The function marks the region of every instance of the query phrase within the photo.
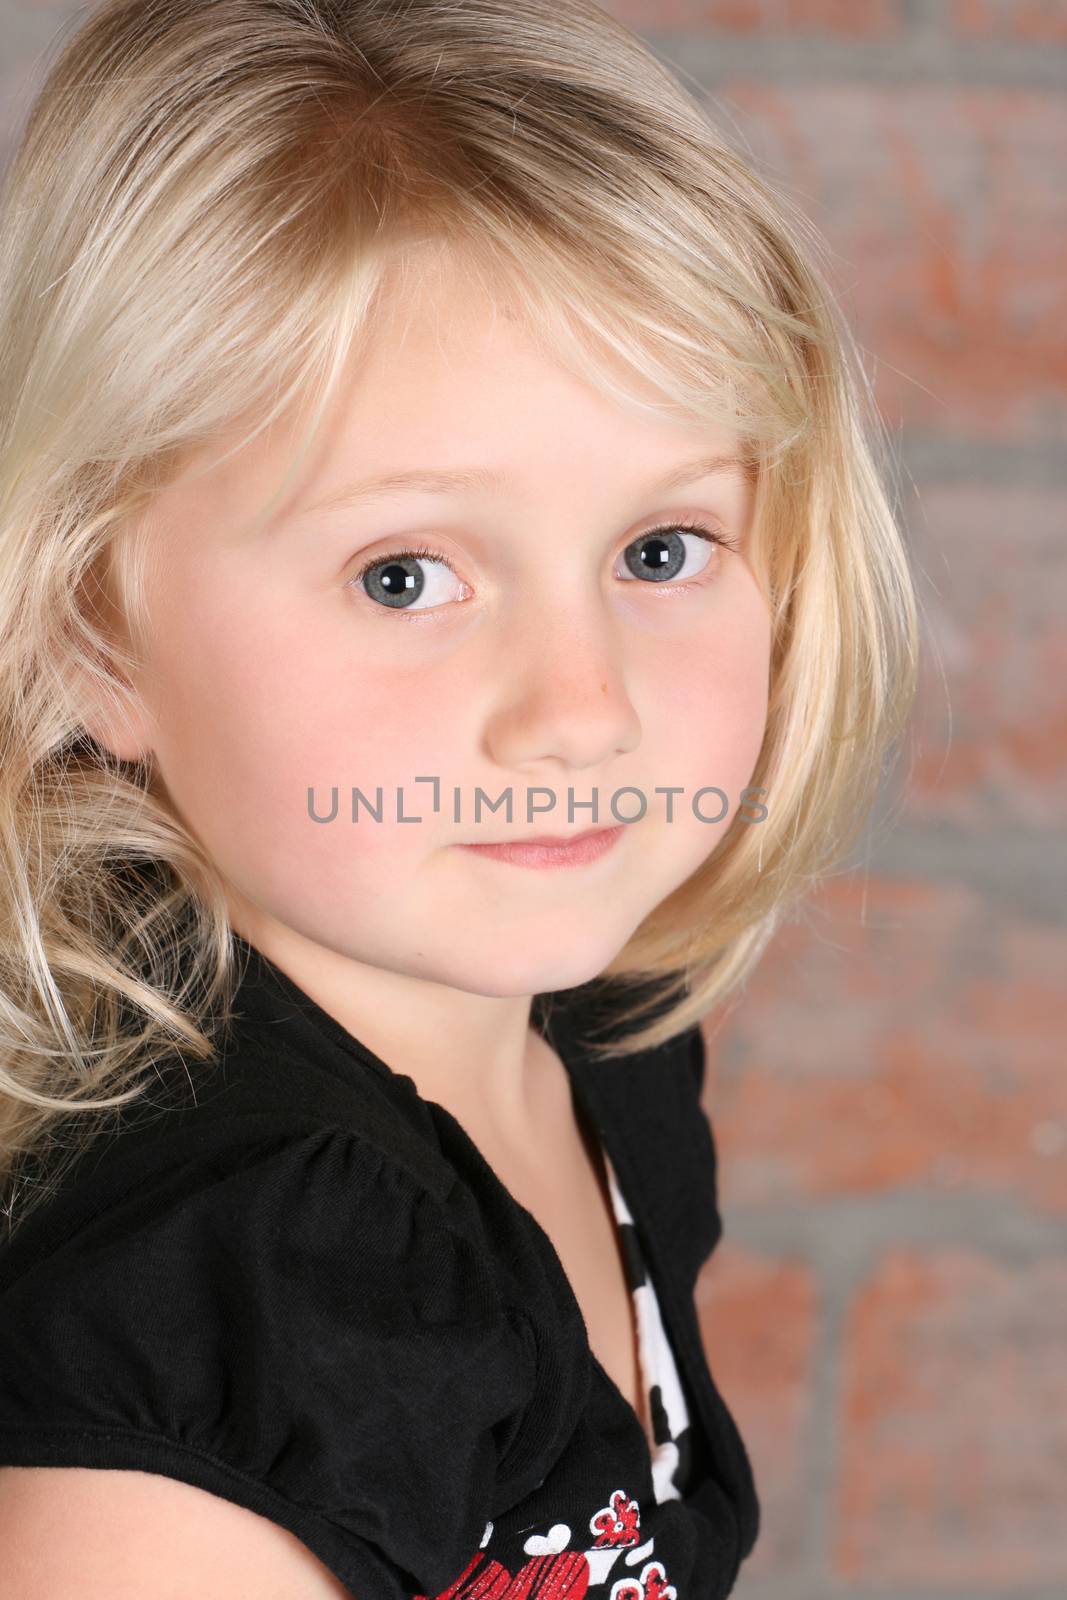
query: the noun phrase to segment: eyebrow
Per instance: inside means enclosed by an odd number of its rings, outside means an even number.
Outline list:
[[[350,507],[359,502],[406,490],[419,490],[432,493],[483,492],[509,482],[509,474],[482,467],[468,469],[440,470],[410,470],[377,475],[346,486],[297,512],[300,518],[327,511]],[[676,467],[650,487],[657,492],[685,486],[706,476],[745,469],[749,463],[742,455],[720,454],[701,457]]]

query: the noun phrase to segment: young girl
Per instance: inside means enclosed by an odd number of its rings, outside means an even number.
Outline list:
[[[906,556],[884,486],[877,416],[808,224],[719,138],[701,107],[635,36],[587,0],[111,0],[91,13],[54,64],[10,169],[0,222],[0,716],[2,720],[0,1542],[13,1596],[516,1597],[707,1600],[729,1593],[759,1525],[750,1463],[702,1348],[692,1289],[720,1234],[713,1135],[702,1109],[703,1020],[739,989],[782,917],[857,838],[914,689],[917,620]]]

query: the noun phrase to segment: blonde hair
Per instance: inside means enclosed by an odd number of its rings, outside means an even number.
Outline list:
[[[705,108],[629,29],[587,0],[106,0],[59,50],[24,128],[0,198],[0,1167],[9,1232],[46,1192],[35,1163],[64,1149],[72,1160],[113,1112],[142,1096],[163,1056],[208,1060],[240,965],[218,872],[169,804],[150,762],[120,761],[86,732],[86,696],[114,704],[148,630],[142,586],[144,512],[189,460],[246,418],[243,444],[304,396],[316,399],[313,434],[395,268],[420,241],[463,251],[488,286],[502,280],[568,367],[642,411],[722,424],[743,440],[757,492],[752,562],[773,621],[769,721],[752,785],[763,788],[769,814],[756,826],[735,818],[706,864],[649,916],[602,977],[624,1000],[650,981],[663,997],[651,1025],[593,1047],[608,1055],[659,1043],[697,1022],[742,984],[784,915],[854,843],[914,697],[917,607],[886,479],[892,461],[855,345],[835,306],[819,234],[716,130]],[[114,596],[134,649],[119,641],[97,603]],[[615,1010],[615,1024],[648,1015],[634,1007]]]

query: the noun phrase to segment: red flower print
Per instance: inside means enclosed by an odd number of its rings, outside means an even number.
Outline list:
[[[590,1529],[596,1536],[595,1547],[613,1546],[623,1547],[637,1544],[640,1537],[640,1512],[637,1502],[629,1498],[623,1490],[616,1490],[612,1495],[608,1507],[597,1513],[590,1521]]]
[[[655,1560],[644,1567],[639,1577],[622,1578],[612,1586],[609,1600],[677,1600],[677,1590],[668,1581],[662,1565]]]
[[[554,1524],[546,1535],[531,1536],[525,1547],[527,1553],[540,1550],[514,1574],[487,1553],[493,1525],[488,1523],[481,1548],[457,1579],[433,1600],[583,1600],[591,1585],[599,1591],[621,1550],[636,1545],[640,1538],[640,1507],[622,1488],[612,1494],[608,1505],[591,1517],[589,1526],[596,1539],[589,1551],[572,1551],[561,1548],[569,1542],[570,1530],[565,1523]],[[669,1585],[659,1562],[647,1562],[640,1575],[621,1580],[611,1590],[611,1600],[677,1600],[676,1591]],[[652,1551],[652,1539],[635,1559]],[[418,1595],[413,1600],[429,1600],[428,1596]]]

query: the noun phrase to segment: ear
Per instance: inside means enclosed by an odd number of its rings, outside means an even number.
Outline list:
[[[78,673],[78,682],[82,685],[76,701],[82,726],[94,741],[122,761],[136,762],[149,759],[153,751],[153,719],[147,706],[129,683],[116,678],[112,672],[105,686]]]
[[[143,762],[152,755],[152,740],[150,736],[150,717],[139,698],[128,702],[124,696],[92,710],[82,717],[82,726],[91,737],[121,762]]]
[[[71,688],[74,707],[84,731],[119,760],[135,762],[150,758],[153,748],[154,719],[129,670],[116,658],[130,649],[129,631],[107,583],[95,569],[84,578],[77,605],[85,620],[106,640],[106,646],[92,645],[92,668],[81,662],[74,667]]]

